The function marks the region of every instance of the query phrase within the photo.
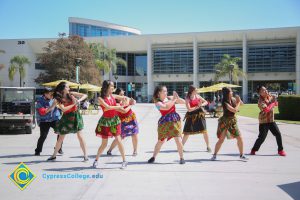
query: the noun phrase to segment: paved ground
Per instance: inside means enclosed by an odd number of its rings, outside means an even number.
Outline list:
[[[80,199],[195,199],[254,199],[271,200],[300,199],[300,142],[299,125],[278,124],[283,134],[284,146],[288,156],[280,157],[275,154],[277,149],[275,139],[270,133],[257,156],[249,156],[250,160],[246,162],[239,161],[235,140],[226,140],[220,152],[219,161],[214,162],[210,161],[211,154],[207,153],[203,138],[199,135],[190,137],[185,149],[187,151],[184,156],[187,162],[185,165],[179,165],[175,142],[172,140],[166,143],[158,157],[156,164],[147,164],[146,161],[151,157],[157,137],[156,130],[156,124],[159,117],[158,111],[151,104],[139,104],[134,107],[140,124],[140,139],[138,157],[131,157],[132,147],[130,138],[124,142],[129,165],[126,170],[119,170],[121,159],[117,150],[112,153],[116,156],[109,157],[103,156],[100,160],[100,169],[94,169],[90,167],[101,140],[95,136],[94,131],[99,116],[84,116],[85,127],[84,131],[90,157],[90,161],[83,164],[78,141],[75,135],[68,135],[64,144],[65,155],[58,157],[56,162],[44,162],[52,153],[56,138],[52,131],[51,131],[45,143],[41,157],[32,156],[39,134],[39,129],[35,129],[33,135],[0,135],[0,193],[1,199],[67,199],[73,200]],[[25,190],[21,192],[8,178],[8,174],[22,161],[38,176]],[[239,126],[243,134],[245,145],[245,152],[249,152],[258,134],[258,127],[257,120],[243,117],[239,117]],[[45,180],[42,175],[61,174],[97,174],[101,171],[104,178],[87,180],[75,179],[65,179]],[[210,140],[213,149],[216,141],[216,133],[217,119],[208,118],[207,122]],[[185,111],[181,106],[178,111],[182,116]]]

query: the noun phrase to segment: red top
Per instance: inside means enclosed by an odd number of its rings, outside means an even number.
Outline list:
[[[75,105],[68,110],[64,112],[65,114],[69,113],[74,112],[77,110],[77,105]],[[72,105],[74,103],[71,101],[66,103],[64,102],[63,101],[63,105],[66,106]]]
[[[105,112],[105,107],[101,105],[100,105],[103,111],[103,117],[112,118],[116,116],[117,115],[117,111],[115,110],[106,110]],[[106,96],[104,99],[104,102],[108,104],[110,106],[116,106],[116,101],[115,99],[111,94],[110,98],[109,100]]]
[[[124,113],[118,112],[119,117],[122,118],[129,116],[131,113],[132,115],[132,110],[131,109],[126,113]],[[123,107],[125,109],[130,105]]]
[[[197,98],[192,99],[194,100],[190,99],[189,98],[189,103],[191,108],[196,107],[198,106],[201,100],[202,99],[195,97]]]
[[[162,116],[164,116],[170,113],[172,113],[176,112],[176,108],[174,104],[169,110],[162,110],[158,107],[157,107],[159,110]],[[162,103],[164,104],[163,101]]]

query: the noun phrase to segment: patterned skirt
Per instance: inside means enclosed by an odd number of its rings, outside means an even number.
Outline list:
[[[229,117],[224,116],[220,117],[218,121],[217,135],[218,139],[220,137],[222,132],[226,131],[226,135],[227,139],[232,139],[237,137],[240,136],[240,132],[238,127],[237,124],[237,119],[234,115],[234,117]]]
[[[121,134],[121,122],[119,117],[118,116],[112,117],[114,118],[110,118],[104,117],[102,116],[99,120],[95,131],[96,135],[97,136],[106,139],[117,136]]]
[[[200,108],[191,112],[187,112],[184,119],[185,121],[183,132],[184,135],[190,135],[194,134],[207,133],[206,124],[205,113],[202,108]]]
[[[178,137],[181,136],[181,119],[178,113],[174,112],[161,117],[158,122],[158,140],[160,140],[162,141],[167,138],[167,140],[169,140],[174,137]]]
[[[55,132],[58,134],[63,135],[71,133],[76,133],[84,128],[84,125],[82,116],[78,110],[77,111],[64,114],[63,115],[56,125]]]
[[[139,131],[137,122],[135,113],[133,111],[131,114],[125,117],[121,117],[121,137],[123,138],[137,134],[138,134]]]

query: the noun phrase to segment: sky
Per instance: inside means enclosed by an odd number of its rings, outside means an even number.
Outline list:
[[[176,33],[191,32],[219,31],[230,30],[253,29],[284,27],[300,26],[300,0],[47,0],[0,0],[0,39],[43,38],[54,38],[58,37],[58,32],[69,33],[68,17],[77,17],[104,21],[136,28],[142,31],[142,34]]]

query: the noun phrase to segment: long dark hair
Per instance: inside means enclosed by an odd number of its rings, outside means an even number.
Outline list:
[[[104,80],[102,84],[102,87],[100,93],[100,97],[104,99],[106,97],[109,86],[112,84],[112,81],[108,80]]]
[[[63,94],[63,90],[66,88],[67,84],[66,82],[60,82],[56,87],[54,90],[53,94],[53,98],[55,98],[59,103],[63,103],[64,101],[63,102],[64,97]],[[66,96],[67,100],[69,101],[73,100],[72,99],[69,93],[67,93]]]
[[[196,90],[196,89],[197,88],[192,85],[190,85],[186,96],[186,99],[190,99],[192,92]]]
[[[120,95],[121,92],[124,91],[122,88],[117,88],[114,93],[114,94],[119,95]],[[119,103],[121,103],[119,102],[121,101],[116,99],[116,102]]]
[[[224,107],[225,103],[229,103],[229,105],[231,100],[229,100],[229,96],[231,89],[227,87],[223,87],[222,90],[222,97],[223,95],[222,104]]]
[[[164,87],[167,87],[164,85],[158,85],[160,86],[156,86],[156,87],[153,94],[153,98],[152,98],[154,103],[156,103],[160,101],[161,101],[159,97],[159,92],[161,92]]]

